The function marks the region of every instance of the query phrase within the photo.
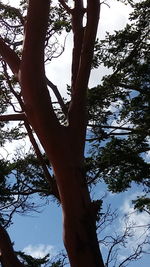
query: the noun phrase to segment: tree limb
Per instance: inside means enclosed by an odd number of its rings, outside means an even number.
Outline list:
[[[70,8],[69,7],[65,2],[64,0],[59,0],[59,1],[64,8],[68,13],[68,14],[72,14],[72,9]]]
[[[43,157],[35,139],[33,135],[32,130],[30,126],[24,113],[20,113],[22,114],[16,114],[0,115],[0,121],[18,121],[23,120],[25,124],[26,129],[28,133],[31,144],[32,144],[38,159],[40,163],[44,173],[45,177],[47,181],[50,186],[50,193],[53,194],[60,202],[60,199],[56,183],[54,179],[50,174],[45,163],[43,159]]]
[[[18,259],[15,254],[12,246],[11,241],[8,234],[5,229],[1,226],[0,227],[0,260],[2,263],[4,267],[22,267],[24,266]]]
[[[23,50],[22,54],[22,58],[20,70],[20,78],[21,90],[23,98],[25,108],[25,112],[29,123],[32,127],[37,135],[54,169],[54,163],[56,167],[56,161],[65,161],[65,158],[62,159],[62,153],[66,147],[63,141],[64,138],[66,138],[66,128],[60,124],[59,120],[56,115],[54,110],[47,86],[45,77],[44,58],[45,38],[48,24],[49,14],[50,1],[46,0],[43,2],[40,0],[29,0],[28,10]]]
[[[86,109],[87,91],[89,78],[90,74],[93,55],[94,47],[96,36],[98,24],[99,20],[100,6],[99,0],[92,0],[94,1],[89,0],[87,3],[87,21],[82,42],[82,47],[79,47],[78,54],[79,52],[78,58],[79,56],[78,70],[77,74],[73,88],[71,104],[69,110],[69,122],[70,128],[73,133],[74,138],[74,142],[76,142],[76,146],[79,147],[80,154],[83,154],[84,144],[85,135],[86,131],[87,120]],[[81,7],[81,1],[76,1],[77,6],[78,8],[79,2]],[[80,12],[80,27],[81,29],[81,9]],[[83,16],[83,10],[82,13]],[[76,19],[76,17],[73,18]],[[74,11],[75,13],[75,8]]]
[[[129,127],[116,126],[108,125],[96,125],[88,124],[89,127],[98,128],[96,127],[101,128],[105,128],[117,130],[125,130],[130,131],[137,130]]]
[[[73,43],[74,45],[72,55],[72,93],[73,93],[77,76],[78,75],[80,60],[81,53],[83,41],[84,32],[83,23],[83,16],[85,12],[84,8],[83,7],[83,0],[75,0],[75,6],[73,10],[72,11],[72,21],[73,39]]]
[[[18,17],[22,25],[24,25],[24,19],[18,8],[17,8],[7,5],[0,3],[0,9],[3,9],[7,11],[7,9],[10,10],[10,8],[12,12],[13,11],[16,17]]]
[[[19,67],[20,65],[20,60],[17,54],[6,44],[4,40],[0,37],[0,53],[3,59],[4,60],[5,60],[14,74],[16,78],[17,77],[18,78]]]
[[[4,115],[0,115],[0,121],[19,121],[23,120],[23,122],[25,118],[25,114],[23,113],[18,113],[16,114],[10,114]]]
[[[64,103],[64,102],[58,89],[56,85],[54,85],[47,77],[46,80],[47,84],[53,91],[53,92],[55,95],[61,108],[62,108],[62,110],[66,117],[67,117],[68,111],[68,110],[65,104]]]
[[[57,199],[58,200],[60,201],[60,198],[56,182],[52,176],[51,176],[45,163],[43,157],[36,141],[33,135],[32,130],[27,120],[27,117],[25,120],[25,126],[27,130],[29,137],[30,140],[32,144],[38,159],[40,163],[44,173],[45,177],[47,181],[50,186],[50,193],[54,195]]]

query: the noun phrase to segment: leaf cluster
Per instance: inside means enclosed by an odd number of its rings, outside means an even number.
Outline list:
[[[134,9],[130,16],[130,22],[123,30],[117,31],[113,34],[107,33],[105,40],[97,41],[95,45],[95,52],[93,62],[93,67],[97,67],[102,64],[111,70],[111,74],[104,76],[100,85],[90,89],[88,95],[89,124],[90,137],[87,138],[91,145],[90,152],[93,156],[88,158],[88,182],[92,183],[102,178],[108,186],[108,189],[114,192],[121,192],[130,188],[133,182],[143,186],[143,191],[149,193],[150,183],[150,165],[147,159],[149,154],[150,146],[149,138],[150,136],[150,126],[149,122],[150,116],[150,56],[149,52],[150,14],[150,2],[145,0],[132,5]]]

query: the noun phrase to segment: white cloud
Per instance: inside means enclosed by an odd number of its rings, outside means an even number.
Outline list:
[[[150,152],[149,150],[146,154],[145,158],[146,162],[150,163]]]
[[[124,221],[121,217],[120,222],[120,230],[123,232],[125,229],[125,227],[131,227],[131,230],[133,235],[130,239],[128,243],[128,247],[129,249],[131,248],[132,249],[137,246],[137,244],[141,243],[145,240],[146,236],[149,236],[150,234],[150,215],[144,212],[138,212],[135,210],[134,209],[132,202],[132,200],[136,199],[136,197],[141,195],[141,193],[137,192],[135,192],[135,193],[129,196],[125,200],[120,210],[121,210],[122,215],[126,215],[125,219]]]
[[[147,151],[145,155],[145,158],[146,162],[150,163],[150,151]],[[149,145],[150,147],[150,138],[148,136],[147,138],[147,142]]]
[[[32,244],[29,245],[23,249],[23,252],[27,254],[33,256],[31,257],[39,258],[43,258],[45,255],[50,254],[50,256],[54,256],[56,255],[56,251],[54,246],[50,245],[39,244],[37,245],[30,245]]]

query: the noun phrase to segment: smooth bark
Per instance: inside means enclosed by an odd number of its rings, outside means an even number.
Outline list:
[[[85,266],[94,267],[104,267],[100,251],[96,233],[95,216],[92,207],[90,196],[86,182],[83,164],[84,162],[84,152],[86,129],[87,120],[86,113],[86,96],[92,60],[94,46],[99,18],[99,11],[100,7],[99,0],[87,0],[87,23],[85,28],[83,28],[83,15],[85,11],[82,0],[75,0],[75,7],[71,10],[67,8],[72,15],[73,21],[74,45],[73,53],[72,80],[72,98],[70,107],[68,113],[68,127],[62,126],[58,120],[54,112],[45,77],[44,62],[44,53],[45,39],[48,21],[50,0],[29,0],[29,4],[27,18],[21,64],[19,64],[13,52],[8,49],[9,55],[3,47],[3,57],[9,65],[14,73],[18,75],[18,79],[21,86],[24,105],[24,111],[30,124],[36,133],[52,165],[55,176],[62,208],[63,216],[63,237],[71,267],[81,267]]]

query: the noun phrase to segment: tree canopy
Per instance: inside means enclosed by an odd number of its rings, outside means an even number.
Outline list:
[[[117,31],[113,34],[107,33],[105,40],[97,41],[95,51],[94,63],[97,68],[101,63],[112,70],[111,74],[102,78],[102,83],[95,88],[89,89],[89,113],[91,130],[93,135],[91,139],[94,143],[93,147],[96,147],[97,151],[94,161],[99,167],[95,176],[103,179],[108,185],[109,190],[113,192],[121,192],[129,188],[133,182],[143,185],[144,194],[149,193],[149,181],[150,169],[149,160],[146,160],[150,149],[149,144],[149,112],[150,98],[149,94],[150,82],[149,70],[150,71],[148,47],[149,47],[149,5],[148,1],[143,1],[134,5],[134,10],[130,15],[130,22],[123,30]]]

